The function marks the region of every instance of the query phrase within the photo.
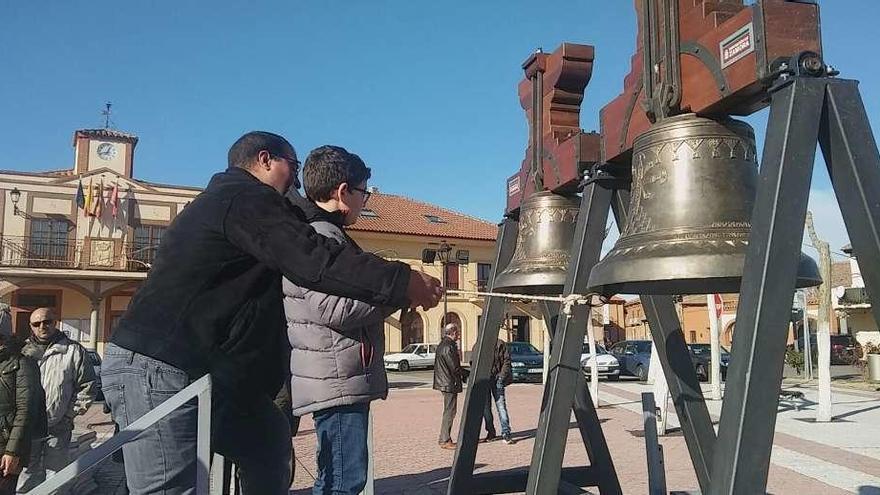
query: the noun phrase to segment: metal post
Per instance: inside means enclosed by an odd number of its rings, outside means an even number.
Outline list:
[[[717,448],[712,460],[712,483],[708,494],[761,493],[765,491],[776,419],[786,340],[785,335],[789,307],[794,290],[810,185],[825,89],[824,80],[793,77],[771,91],[771,108],[752,218],[736,321],[737,323],[720,422]]]
[[[98,316],[101,299],[97,298],[91,301],[90,322],[90,327],[91,349],[97,351],[98,335]]]
[[[812,346],[810,340],[810,330],[808,312],[808,304],[806,290],[799,291],[803,301],[803,322],[804,354],[806,378],[809,380],[813,380],[812,351]]]
[[[480,429],[483,419],[484,406],[489,399],[489,376],[494,357],[494,351],[498,337],[498,331],[502,322],[505,305],[503,299],[486,297],[480,328],[476,337],[476,342],[472,358],[471,373],[466,391],[459,431],[458,442],[448,485],[447,493],[453,495],[472,492],[473,473]],[[493,291],[496,277],[509,263],[514,251],[518,227],[516,221],[508,218],[501,223],[496,241],[496,251],[488,283],[488,291]]]
[[[210,376],[207,376],[210,385],[198,394],[198,407],[197,440],[196,450],[197,462],[196,493],[201,494],[208,493],[211,485],[210,475],[211,457],[211,450],[210,446],[211,434],[211,397]],[[222,468],[220,468],[221,475],[220,479],[222,480]]]
[[[710,333],[710,349],[711,353],[710,357],[711,361],[710,365],[711,397],[712,400],[721,400],[721,376],[720,367],[721,362],[720,344],[721,310],[715,305],[721,303],[723,309],[723,302],[719,294],[709,294],[707,297],[707,307],[709,311]]]
[[[590,317],[587,324],[587,336],[591,359],[590,373],[591,377],[590,388],[591,395],[594,407],[598,408],[599,404],[598,389],[598,371],[596,341],[594,331]]]
[[[826,82],[827,93],[824,117],[820,127],[819,141],[853,249],[855,256],[863,260],[877,260],[880,256],[880,204],[876,201],[880,193],[880,154],[858,88],[858,81],[842,79],[831,79]],[[865,285],[870,294],[880,294],[880,263],[868,262],[860,266]],[[880,321],[880,304],[872,304],[871,309],[876,321]]]
[[[656,408],[653,394],[649,392],[641,394],[643,416],[644,434],[647,457],[649,495],[667,495],[666,489],[665,470],[662,445],[659,444],[657,427]]]
[[[583,379],[579,359],[583,344],[585,327],[589,311],[585,305],[575,305],[570,315],[560,314],[551,351],[548,380],[544,390],[543,405],[535,441],[526,492],[530,495],[556,493],[558,489],[572,403],[575,397],[575,390],[578,380]],[[569,268],[563,290],[564,295],[583,292],[586,288],[590,271],[599,258],[612,192],[592,182],[584,189],[576,227]]]

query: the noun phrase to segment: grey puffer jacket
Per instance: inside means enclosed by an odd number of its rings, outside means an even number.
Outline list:
[[[388,385],[383,359],[384,351],[384,319],[397,309],[376,307],[358,300],[330,295],[300,287],[285,278],[283,282],[284,302],[291,353],[290,361],[291,377],[291,398],[293,414],[299,416],[337,406],[366,402],[387,397]],[[305,213],[311,225],[318,233],[342,243],[355,243],[342,231],[342,216],[326,212],[304,198],[290,198]]]

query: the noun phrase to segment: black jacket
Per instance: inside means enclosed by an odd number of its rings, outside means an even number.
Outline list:
[[[0,453],[7,453],[18,457],[23,466],[27,466],[30,456],[32,440],[45,436],[47,431],[47,422],[44,392],[41,385],[39,368],[33,360],[20,354],[20,346],[11,344],[0,348]]]
[[[501,378],[502,382],[505,386],[511,384],[513,380],[510,354],[505,342],[498,338],[495,350],[491,374],[493,379]]]
[[[134,297],[112,336],[113,343],[185,370],[193,380],[211,372],[214,386],[231,395],[259,393],[274,398],[281,386],[288,364],[285,359],[288,348],[282,304],[281,274],[304,287],[388,306],[408,306],[406,294],[410,270],[407,264],[386,261],[321,236],[303,221],[302,213],[277,192],[242,169],[232,168],[214,176],[205,190],[176,217],[166,232],[148,277]]]
[[[434,368],[434,378],[433,389],[449,393],[458,393],[462,392],[462,381],[466,374],[460,363],[460,358],[456,343],[448,337],[444,336],[438,345],[436,350]]]

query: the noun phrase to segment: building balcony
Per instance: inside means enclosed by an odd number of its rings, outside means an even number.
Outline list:
[[[865,287],[851,287],[849,288],[845,288],[842,296],[837,300],[840,307],[866,307],[870,306],[871,302]]]
[[[98,238],[87,238],[78,240],[64,239],[59,240],[24,236],[9,236],[1,235],[0,240],[0,267],[21,268],[69,269],[92,270],[105,270],[127,272],[144,272],[149,270],[155,257],[158,245],[147,245],[124,242],[120,239]]]

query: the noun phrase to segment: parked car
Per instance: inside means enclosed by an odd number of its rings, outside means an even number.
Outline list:
[[[711,344],[688,344],[692,361],[695,367],[695,371],[697,376],[700,381],[708,381],[711,370]],[[722,380],[725,380],[730,358],[730,352],[721,345],[720,367]]]
[[[830,335],[831,353],[831,365],[842,365],[854,363],[857,358],[857,354],[856,350],[858,345],[853,336],[844,334],[845,335]],[[811,358],[814,363],[818,363],[818,355],[817,334],[810,333]],[[800,335],[797,342],[799,351],[804,353],[804,342],[803,335]],[[795,344],[789,344],[788,348],[793,349]]]
[[[104,401],[104,395],[101,388],[101,367],[102,363],[101,356],[96,351],[87,349],[87,355],[94,369],[96,379],[94,383],[95,393],[95,401],[97,402]]]
[[[596,344],[596,359],[598,376],[607,378],[608,380],[615,381],[619,379],[620,373],[620,368],[618,360],[605,349],[603,345]],[[581,365],[584,372],[589,380],[591,373],[590,367],[592,362],[590,351],[590,347],[588,343],[584,343],[581,358]]]
[[[612,346],[609,351],[619,362],[620,375],[629,375],[638,377],[642,381],[647,381],[649,369],[652,345],[651,340],[630,340],[619,342]]]
[[[539,351],[531,344],[527,342],[509,342],[507,345],[511,360],[511,368],[514,381],[541,381],[543,374],[543,354]]]
[[[414,343],[406,346],[401,352],[384,355],[384,362],[385,368],[402,372],[405,372],[415,368],[433,368],[437,344],[421,343]]]

